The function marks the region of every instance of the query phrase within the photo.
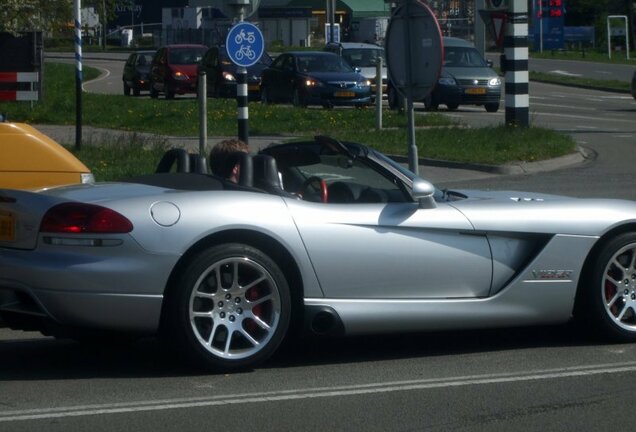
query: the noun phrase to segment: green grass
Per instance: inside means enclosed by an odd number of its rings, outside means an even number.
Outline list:
[[[535,52],[530,52],[531,58],[536,58],[566,60],[576,60],[612,64],[628,64],[636,66],[636,52],[630,53],[630,59],[626,59],[626,52],[614,52],[611,59],[608,58],[607,52],[600,52],[595,50],[577,51],[544,51],[543,53]],[[604,80],[592,79],[581,77],[565,76],[553,74],[536,72],[530,71],[530,80],[551,83],[589,88],[596,88],[605,90],[630,93],[630,82],[626,82],[615,80]]]
[[[152,171],[167,146],[167,141],[152,145],[137,134],[143,132],[169,136],[198,136],[199,115],[197,101],[191,97],[172,100],[83,93],[83,125],[129,131],[126,137],[109,142],[108,138],[84,137],[85,144],[76,154],[95,173],[97,180],[109,180]],[[416,141],[420,157],[462,162],[489,164],[502,164],[515,161],[536,161],[573,152],[576,145],[571,137],[548,129],[504,127],[466,128],[440,113],[428,112],[416,115]],[[256,102],[249,105],[251,135],[274,135],[294,137],[321,134],[341,139],[365,143],[387,154],[406,155],[408,141],[405,115],[387,110],[383,112],[383,130],[375,130],[375,109],[302,109],[279,105],[266,105]],[[35,124],[50,124],[73,125],[75,120],[75,86],[73,65],[47,63],[45,73],[45,99],[31,108],[29,103],[0,103],[0,112],[8,114],[11,120]],[[237,136],[237,109],[235,99],[208,99],[208,136]],[[96,70],[87,67],[84,74],[86,81],[97,75]]]

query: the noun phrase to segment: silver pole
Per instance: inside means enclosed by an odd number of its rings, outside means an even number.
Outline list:
[[[383,93],[382,88],[382,57],[378,57],[376,63],[376,75],[375,79],[376,87],[376,99],[375,103],[376,107],[376,129],[381,131],[382,127],[382,110],[383,102],[382,97]]]
[[[207,137],[207,80],[205,70],[200,70],[198,77],[198,91],[199,113],[199,122],[200,126],[199,137],[199,155],[203,157],[206,153]]]

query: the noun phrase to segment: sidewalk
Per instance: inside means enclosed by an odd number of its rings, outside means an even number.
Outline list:
[[[500,175],[519,175],[558,169],[584,162],[589,156],[585,149],[580,149],[575,153],[550,160],[528,163],[522,162],[498,166],[471,164],[425,159],[420,159],[419,168],[419,175],[434,183],[450,181],[457,181],[490,178]],[[170,147],[184,148],[197,153],[199,149],[199,137],[185,137],[167,136],[145,133],[122,131],[84,126],[82,130],[82,145],[88,145],[99,142],[110,142],[127,138],[135,135],[151,142],[155,139],[160,142],[167,142]],[[37,129],[61,144],[71,145],[75,143],[76,126],[52,125],[32,125]],[[251,150],[255,152],[271,144],[282,143],[294,138],[290,136],[250,136],[249,143]],[[207,138],[206,153],[217,143],[231,137],[223,136],[212,136]],[[394,157],[399,163],[408,164],[408,159],[404,157]]]

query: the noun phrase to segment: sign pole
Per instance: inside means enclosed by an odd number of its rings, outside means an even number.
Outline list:
[[[406,87],[407,111],[407,123],[409,166],[410,170],[417,175],[419,175],[419,162],[418,151],[416,143],[414,119],[413,90],[411,84]],[[409,18],[411,14],[410,8],[411,0],[407,0],[405,7],[406,9],[406,18],[404,21],[404,39],[407,43],[405,53],[406,71],[405,69],[406,81],[409,84],[413,82],[412,75],[412,51],[410,42],[411,40],[411,23]]]
[[[264,51],[264,39],[262,33],[254,24],[244,21],[245,7],[250,4],[248,0],[236,0],[234,4],[237,8],[238,14],[238,21],[235,25],[231,27],[227,35],[225,44],[228,57],[237,67],[237,96],[238,138],[248,144],[249,136],[248,88],[247,81],[247,68],[257,63],[260,59]]]
[[[76,129],[75,146],[77,150],[81,149],[82,133],[82,45],[81,22],[81,0],[74,0],[75,24],[75,49],[76,71],[75,81],[76,83]]]

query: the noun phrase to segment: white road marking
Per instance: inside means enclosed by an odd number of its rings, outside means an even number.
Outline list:
[[[435,379],[410,380],[345,386],[321,387],[310,389],[295,389],[270,392],[232,394],[192,398],[184,398],[103,404],[84,405],[8,411],[0,411],[0,423],[84,416],[159,411],[164,410],[274,402],[283,401],[390,393],[400,391],[410,391],[480,385],[514,383],[622,373],[636,372],[636,362],[627,362],[531,371],[519,373],[485,374]]]
[[[549,71],[549,73],[566,76],[579,77],[583,75],[581,74],[571,73],[566,71],[558,70],[552,70],[554,71]]]

